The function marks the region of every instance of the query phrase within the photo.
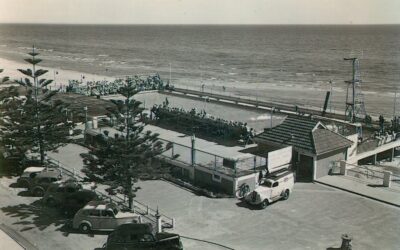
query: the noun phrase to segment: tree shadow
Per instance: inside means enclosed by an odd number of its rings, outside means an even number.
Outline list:
[[[21,225],[26,226],[20,230],[21,232],[30,230],[34,228],[37,228],[42,231],[50,226],[54,226],[56,227],[65,225],[69,220],[65,217],[61,215],[59,211],[55,208],[50,208],[45,206],[40,199],[29,204],[21,204],[13,206],[7,206],[1,208],[2,212],[11,217],[19,218],[19,220],[13,224],[17,225]]]
[[[37,228],[42,231],[46,229],[51,226],[57,227],[55,231],[60,231],[63,236],[67,237],[71,234],[85,234],[76,229],[72,229],[72,221],[71,217],[64,215],[60,209],[52,207],[47,207],[41,200],[37,200],[29,204],[18,204],[20,205],[2,207],[0,210],[8,216],[20,219],[16,222],[12,224],[17,225],[22,225],[23,227],[19,232],[28,231],[32,229]],[[95,231],[90,233],[89,232],[88,237],[94,237],[94,235],[106,235],[111,232]]]

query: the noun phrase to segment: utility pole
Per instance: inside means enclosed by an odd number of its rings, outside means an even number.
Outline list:
[[[396,116],[396,110],[397,96],[397,91],[396,89],[394,98],[393,111],[393,118],[397,117]]]
[[[172,72],[171,63],[169,63],[169,69],[170,67],[169,72],[169,82],[171,85],[171,74]]]
[[[272,129],[273,123],[273,114],[275,110],[275,107],[272,107],[271,109],[271,113],[270,117],[271,115],[270,122],[270,129]]]
[[[330,113],[332,113],[332,105],[333,91],[333,81],[331,80],[329,80],[330,88],[330,99],[329,101],[330,105],[329,103],[330,107]]]

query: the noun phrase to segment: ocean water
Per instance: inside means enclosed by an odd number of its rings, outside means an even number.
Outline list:
[[[216,86],[237,87],[243,95],[256,95],[260,88],[273,88],[282,86],[288,89],[326,89],[328,80],[333,80],[338,93],[345,91],[346,85],[342,82],[351,77],[351,66],[342,58],[352,56],[359,57],[363,92],[372,96],[377,93],[392,93],[400,87],[400,25],[354,26],[177,26],[116,25],[46,25],[0,24],[0,57],[18,61],[22,61],[32,44],[39,48],[44,66],[109,76],[144,75],[159,72],[162,77],[168,79],[170,75],[170,64],[172,82],[177,85],[199,86],[204,83],[211,89]],[[389,103],[382,105],[389,112]],[[321,103],[321,98],[317,97],[315,103]],[[370,101],[370,106],[381,105]],[[338,98],[336,103],[343,103]],[[309,102],[314,103],[311,96]]]

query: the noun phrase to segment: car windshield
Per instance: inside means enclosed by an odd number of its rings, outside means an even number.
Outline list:
[[[272,187],[272,182],[268,181],[266,181],[261,185],[268,187]]]

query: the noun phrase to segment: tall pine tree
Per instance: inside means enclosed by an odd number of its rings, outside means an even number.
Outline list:
[[[104,135],[98,137],[98,142],[96,147],[91,149],[89,153],[80,155],[84,158],[85,167],[83,171],[91,180],[99,182],[105,182],[109,183],[112,190],[127,195],[129,208],[132,208],[134,193],[137,189],[134,185],[142,176],[154,176],[164,172],[165,170],[157,159],[156,156],[161,154],[164,150],[171,148],[169,144],[164,147],[163,143],[158,139],[158,134],[148,131],[144,132],[144,124],[138,121],[143,109],[139,107],[140,102],[134,100],[133,96],[138,92],[137,87],[138,85],[135,79],[126,79],[124,87],[120,88],[119,92],[124,98],[124,100],[114,101],[116,108],[110,110],[110,115],[116,118],[116,127],[121,133],[113,137],[108,137],[108,131],[105,131]]]
[[[73,128],[74,124],[68,120],[63,111],[67,105],[59,101],[52,101],[51,98],[58,92],[49,90],[47,86],[53,82],[42,77],[48,70],[38,69],[37,66],[42,60],[37,57],[40,54],[35,51],[35,47],[33,47],[32,52],[28,53],[31,57],[24,60],[33,66],[27,69],[18,69],[26,78],[14,81],[24,87],[16,91],[9,91],[8,101],[3,103],[4,113],[2,124],[4,126],[3,135],[3,144],[7,145],[8,154],[19,156],[22,160],[28,151],[40,154],[40,164],[44,163],[46,151],[54,150],[68,141],[69,131]]]

